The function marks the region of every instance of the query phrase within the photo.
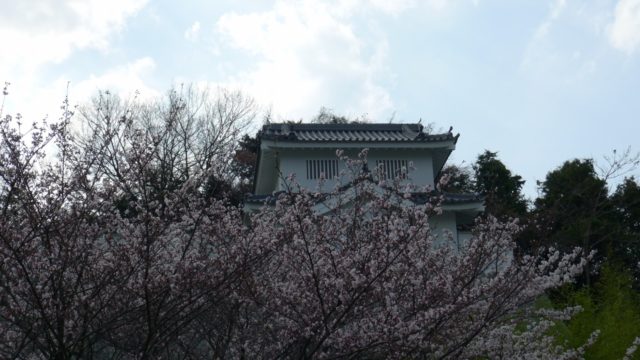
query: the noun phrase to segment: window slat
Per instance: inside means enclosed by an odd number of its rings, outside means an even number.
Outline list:
[[[407,160],[403,160],[397,159],[392,160],[388,159],[389,160],[376,160],[376,168],[382,172],[380,176],[382,180],[389,179],[395,179],[397,176],[403,179],[406,178],[408,169],[407,164],[408,164]]]
[[[319,159],[315,160],[306,160],[305,163],[306,165],[307,179],[320,179],[321,175],[323,175],[325,179],[332,179],[336,177],[339,173],[339,167],[338,160]]]

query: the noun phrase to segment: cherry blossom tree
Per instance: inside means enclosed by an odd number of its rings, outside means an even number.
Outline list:
[[[553,346],[545,331],[553,324],[550,319],[566,317],[567,313],[548,311],[534,315],[531,303],[547,289],[571,281],[585,263],[578,250],[565,255],[551,249],[546,256],[526,256],[512,260],[513,236],[518,230],[518,223],[501,223],[493,218],[477,224],[473,238],[458,250],[450,236],[437,237],[428,220],[442,211],[437,197],[425,205],[416,205],[408,200],[417,189],[400,187],[398,182],[381,188],[366,174],[359,173],[365,159],[344,159],[353,176],[347,191],[339,186],[328,196],[298,188],[293,177],[290,191],[280,195],[273,208],[265,208],[251,219],[256,239],[269,249],[263,265],[257,268],[249,294],[259,322],[248,323],[253,332],[248,342],[244,340],[242,351],[267,358],[406,357],[429,358],[452,358],[486,356],[536,355],[561,356],[564,350]],[[329,214],[323,214],[317,210],[323,206],[330,208]],[[528,330],[518,330],[518,326],[530,322]]]
[[[63,118],[54,124],[38,123],[24,130],[20,117],[4,116],[0,122],[0,204],[2,208],[0,229],[0,358],[42,358],[61,359],[101,357],[155,358],[162,354],[185,353],[194,342],[201,343],[201,337],[193,337],[195,319],[204,315],[213,316],[226,309],[225,301],[238,285],[252,261],[246,241],[250,239],[238,210],[220,201],[209,201],[201,196],[199,186],[208,175],[205,171],[195,172],[182,184],[159,198],[154,188],[147,186],[159,148],[148,133],[134,129],[124,132],[120,139],[132,145],[110,160],[117,162],[126,158],[127,164],[119,169],[117,181],[107,175],[100,165],[110,154],[105,146],[87,150],[76,144],[69,130],[73,114],[65,100]],[[124,210],[116,204],[128,188],[137,190]]]
[[[513,236],[519,229],[517,222],[503,223],[491,218],[477,224],[472,239],[458,247],[450,236],[440,234],[431,227],[430,219],[440,213],[442,199],[434,192],[424,205],[410,201],[419,190],[393,181],[378,183],[362,169],[366,154],[356,160],[344,157],[350,182],[328,194],[299,188],[293,176],[288,179],[289,188],[256,214],[245,214],[227,202],[202,196],[213,167],[191,167],[174,187],[154,187],[165,146],[163,132],[147,131],[129,120],[130,111],[117,118],[117,132],[101,133],[103,142],[78,143],[68,130],[73,115],[65,101],[63,118],[53,125],[39,123],[25,129],[20,118],[3,116],[0,126],[0,358],[35,359],[119,358],[124,359],[176,358],[376,358],[579,357],[583,349],[565,349],[554,344],[547,331],[555,322],[568,318],[576,309],[537,311],[531,303],[546,290],[572,280],[586,261],[578,249],[566,255],[549,248],[544,254],[513,257]]]
[[[65,105],[65,115],[59,124],[36,123],[25,129],[19,115],[14,118],[5,115],[0,122],[0,166],[2,218],[0,222],[0,256],[2,260],[0,271],[0,354],[5,358],[23,357],[27,354],[38,354],[44,358],[65,358],[83,353],[85,346],[96,333],[95,324],[108,297],[109,290],[115,286],[119,276],[118,269],[102,259],[109,257],[109,250],[104,242],[97,241],[101,233],[100,220],[91,214],[100,211],[100,204],[79,189],[90,185],[81,169],[76,167],[75,154],[68,140],[66,128],[70,115]],[[52,164],[46,161],[46,150],[55,144],[59,160]]]
[[[92,172],[98,172],[121,190],[119,203],[123,209],[130,202],[140,198],[145,190],[138,188],[142,185],[148,189],[147,194],[162,202],[165,195],[179,189],[185,182],[197,179],[205,183],[206,189],[202,195],[219,199],[232,194],[236,175],[232,169],[234,154],[242,135],[256,116],[257,107],[253,99],[238,91],[200,89],[191,84],[170,89],[165,96],[147,102],[136,99],[124,99],[116,94],[105,91],[94,97],[91,103],[79,107],[76,117],[82,129],[75,142],[90,159]],[[132,169],[142,165],[147,172],[143,184],[125,176]],[[130,156],[134,152],[144,152],[146,163],[134,163],[140,160],[139,156]]]

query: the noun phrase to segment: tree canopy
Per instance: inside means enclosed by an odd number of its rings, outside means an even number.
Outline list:
[[[328,195],[337,206],[330,216],[319,215],[314,209],[321,197],[297,186],[291,177],[289,190],[275,198],[275,204],[252,214],[244,213],[223,194],[219,197],[206,193],[212,175],[235,181],[243,171],[225,173],[237,152],[222,134],[238,136],[232,108],[213,106],[193,109],[179,93],[170,93],[168,103],[124,107],[111,95],[99,100],[81,114],[91,122],[86,136],[74,139],[70,131],[71,111],[51,127],[37,123],[25,134],[7,116],[0,119],[0,309],[0,357],[37,359],[118,358],[388,358],[569,357],[580,353],[581,348],[554,347],[547,332],[555,320],[570,316],[571,310],[537,312],[530,304],[547,289],[569,282],[580,271],[585,261],[578,248],[567,253],[534,254],[514,260],[511,254],[518,225],[488,217],[478,224],[471,239],[445,247],[428,220],[442,211],[440,203],[408,206],[403,202],[410,189],[397,183],[381,192],[371,178],[359,178],[366,155],[356,159],[342,157],[357,195],[337,189]],[[216,124],[224,118],[232,122],[223,134]],[[202,119],[210,128],[192,128]],[[246,139],[244,147],[251,150],[252,139]],[[522,323],[532,324],[525,331],[519,329]]]
[[[476,191],[485,195],[485,205],[488,213],[500,218],[517,217],[525,215],[527,211],[527,202],[521,192],[524,181],[521,176],[513,174],[497,157],[497,152],[487,151],[479,155],[473,166],[475,182],[474,187]]]

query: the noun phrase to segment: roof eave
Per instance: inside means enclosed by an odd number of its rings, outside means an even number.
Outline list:
[[[400,148],[415,149],[446,149],[452,152],[455,147],[455,139],[450,139],[442,141],[366,141],[296,141],[276,140],[268,139],[262,139],[261,143],[273,149],[299,148],[303,147],[308,148],[316,148],[320,149],[327,148],[341,148],[345,149],[350,148],[392,148],[396,149]]]

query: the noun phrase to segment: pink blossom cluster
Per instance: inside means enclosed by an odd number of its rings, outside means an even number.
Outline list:
[[[530,304],[546,290],[571,281],[585,263],[579,249],[566,255],[552,249],[544,255],[513,256],[513,236],[519,229],[517,223],[501,223],[492,218],[477,223],[473,237],[461,246],[442,246],[454,240],[438,238],[428,220],[442,211],[438,198],[426,205],[407,204],[410,188],[376,184],[360,172],[366,153],[357,159],[344,159],[353,175],[349,187],[326,194],[299,189],[291,179],[290,190],[255,214],[243,214],[240,209],[202,195],[210,170],[193,171],[189,156],[174,158],[185,169],[175,183],[160,187],[166,147],[162,136],[132,127],[125,115],[90,148],[78,146],[67,130],[68,121],[50,128],[37,125],[25,132],[7,117],[0,121],[0,358],[24,359],[121,358],[125,359],[174,358],[531,358],[580,357],[581,350],[556,347],[546,333],[553,322],[565,319],[575,310],[535,312]],[[332,210],[322,216],[316,209],[323,203]],[[56,148],[55,158],[46,154],[50,145]]]
[[[457,358],[541,355],[551,358],[571,354],[555,346],[546,331],[564,312],[533,313],[531,303],[546,290],[564,284],[580,273],[584,262],[580,250],[565,255],[551,249],[546,257],[529,255],[513,258],[513,236],[519,229],[517,222],[501,223],[491,218],[477,223],[473,237],[460,248],[454,245],[453,239],[438,239],[428,220],[441,211],[438,203],[433,206],[407,205],[402,188],[387,187],[382,191],[374,182],[355,179],[348,191],[339,190],[321,199],[333,209],[328,216],[317,213],[318,194],[299,189],[281,195],[273,208],[267,207],[251,218],[251,225],[257,236],[256,241],[268,247],[269,254],[252,277],[251,302],[260,312],[261,321],[253,339],[244,345],[268,358],[289,354],[306,358],[361,357],[387,357],[394,358],[417,357]],[[349,160],[348,168],[360,169],[359,160]],[[531,321],[531,325],[526,331],[518,331],[517,326]]]

